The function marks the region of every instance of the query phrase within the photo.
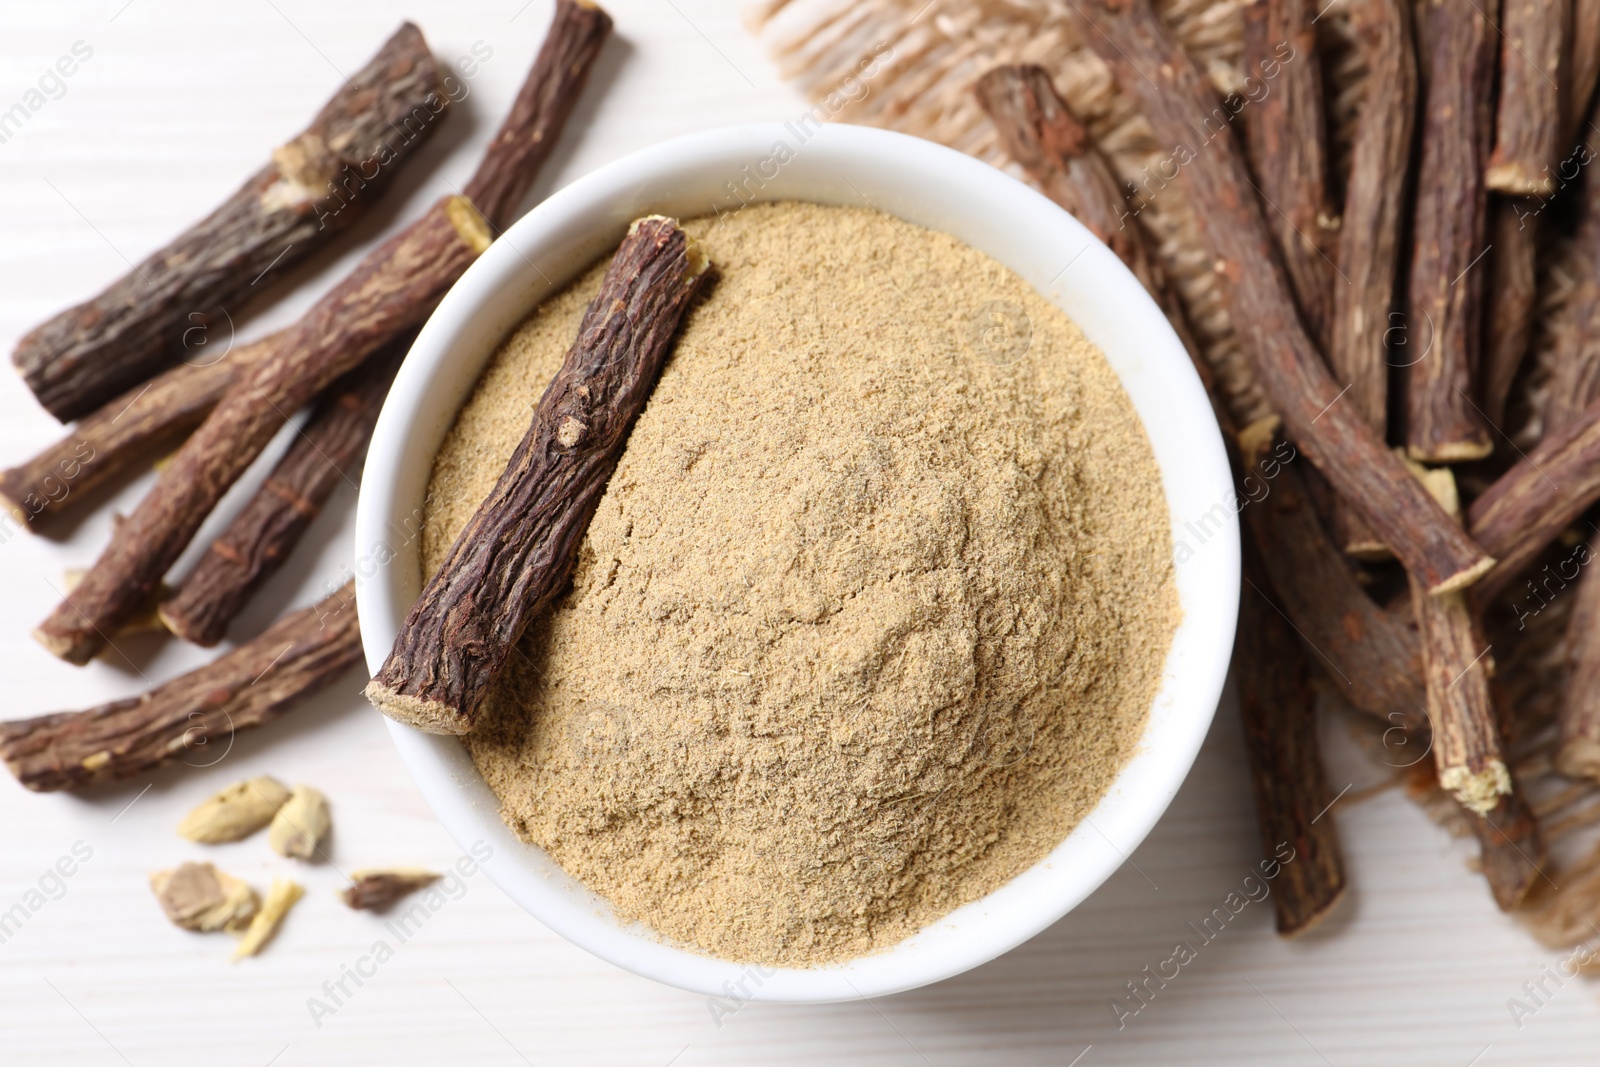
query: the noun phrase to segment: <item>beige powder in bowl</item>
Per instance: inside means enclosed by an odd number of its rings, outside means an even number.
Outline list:
[[[571,588],[527,633],[467,742],[509,825],[611,903],[617,913],[686,946],[730,959],[794,967],[837,961],[888,947],[1037,863],[1092,810],[1139,741],[1178,618],[1166,505],[1148,440],[1112,369],[1076,326],[1010,271],[954,239],[868,210],[781,202],[687,223],[721,274],[709,296],[693,310],[583,541]],[[430,483],[422,548],[430,573],[495,481],[562,358],[604,268],[601,263],[537,309],[497,352],[441,448]]]

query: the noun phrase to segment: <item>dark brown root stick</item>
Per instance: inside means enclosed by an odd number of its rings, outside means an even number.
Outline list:
[[[1555,760],[1558,770],[1571,777],[1600,780],[1600,569],[1594,566],[1595,545],[1591,541],[1574,561],[1584,567],[1567,629],[1568,654],[1571,670],[1559,712],[1560,742]]]
[[[1547,432],[1539,444],[1485,490],[1468,508],[1468,526],[1474,539],[1499,561],[1473,594],[1483,604],[1527,566],[1537,554],[1600,497],[1600,401],[1596,401],[1563,426]]]
[[[1492,129],[1491,103],[1499,38],[1483,6],[1466,3],[1428,3],[1421,6],[1420,45],[1424,102],[1407,312],[1407,452],[1415,459],[1436,463],[1459,462],[1487,457],[1492,447],[1487,426],[1473,400],[1478,394],[1472,383],[1481,345],[1482,297],[1485,281],[1487,189],[1482,178]]]
[[[1584,265],[1585,276],[1579,280],[1572,296],[1570,326],[1561,330],[1555,341],[1555,351],[1549,365],[1550,373],[1543,413],[1545,434],[1556,431],[1582,417],[1585,408],[1600,398],[1600,277],[1594,274],[1600,263]],[[1594,239],[1600,242],[1600,227],[1595,227]],[[1593,247],[1600,262],[1600,244]],[[1580,238],[1587,227],[1580,227]]]
[[[489,243],[489,234],[474,209],[461,197],[446,197],[416,223],[375,250],[293,328],[280,346],[227,394],[175,456],[78,586],[34,632],[48,650],[71,663],[83,664],[103,647],[105,640],[155,587],[226,491],[262,451],[290,415],[398,332],[413,326]]]
[[[93,300],[65,311],[32,331],[19,342],[12,359],[43,406],[63,422],[86,414],[143,380],[185,351],[185,339],[225,325],[218,312],[226,304],[236,314],[249,296],[263,291],[261,279],[307,257],[368,210],[407,158],[435,128],[448,103],[437,66],[419,29],[405,22],[371,61],[335,94],[303,133],[274,152],[273,161],[255,174],[217,210],[151,256]]]
[[[1495,806],[1484,814],[1469,812],[1468,817],[1480,844],[1481,868],[1499,908],[1508,912],[1518,908],[1537,882],[1545,878],[1542,869],[1547,859],[1546,845],[1536,816],[1529,807],[1521,790],[1514,786],[1510,792],[1497,798]]]
[[[1087,130],[1056,91],[1048,73],[1042,67],[1017,65],[992,68],[973,85],[976,97],[993,122],[1005,151],[1036,181],[1047,196],[1078,219],[1121,258],[1152,293],[1162,284],[1160,269],[1138,230],[1128,225],[1129,213],[1117,180],[1107,161],[1090,147]]]
[[[448,196],[435,203],[423,217],[372,252],[287,332],[282,344],[245,379],[234,386],[190,438],[92,568],[80,589],[39,626],[34,635],[53,653],[72,663],[86,663],[104,643],[103,633],[112,632],[176,560],[225,491],[257,457],[288,416],[385,343],[422,321],[445,291],[487,247],[492,238],[485,220],[464,196]],[[550,75],[580,87],[611,21],[601,10],[568,0],[559,0],[555,20],[542,50],[567,55],[572,38],[595,42],[582,54],[586,62],[561,66]],[[479,172],[499,175],[494,181],[470,183],[494,203],[519,201],[536,177],[532,170],[500,167],[501,153],[527,154],[519,139],[502,132],[488,148]],[[528,119],[556,136],[539,112]],[[551,64],[535,62],[535,74]]]
[[[206,417],[229,387],[255,362],[267,354],[280,333],[238,348],[216,362],[205,365],[181,364],[115,399],[74,425],[64,437],[25,462],[0,473],[0,502],[22,523],[45,521],[85,501],[93,488],[176,444]]]
[[[589,72],[611,30],[613,20],[591,0],[558,0],[553,26],[507,116],[463,193],[487,220],[497,235],[517,217],[517,209],[552,150],[586,83]]]
[[[1494,564],[1438,506],[1346,399],[1324,365],[1322,355],[1303,327],[1249,184],[1249,173],[1226,130],[1195,146],[1216,104],[1210,84],[1168,32],[1146,0],[1129,0],[1125,14],[1105,14],[1106,0],[1077,5],[1103,13],[1081,32],[1086,44],[1112,68],[1121,89],[1136,96],[1159,141],[1171,147],[1224,286],[1239,339],[1295,444],[1316,464],[1336,490],[1351,500],[1381,539],[1431,593],[1465,588]]]
[[[1336,824],[1326,810],[1331,806],[1317,739],[1314,698],[1305,652],[1268,598],[1271,584],[1247,535],[1246,588],[1242,591],[1238,638],[1236,644],[1240,708],[1254,791],[1263,853],[1284,861],[1273,891],[1277,933],[1287,938],[1301,934],[1321,921],[1343,897],[1345,882]]]
[[[1579,138],[1578,129],[1589,112],[1597,81],[1600,76],[1600,0],[1571,0],[1571,20],[1568,77],[1562,82],[1563,96],[1564,131],[1559,143],[1563,148]]]
[[[1503,0],[1500,22],[1500,75],[1494,146],[1485,178],[1490,189],[1514,195],[1548,196],[1557,188],[1554,174],[1563,115],[1562,84],[1569,76],[1565,69],[1572,0]]]
[[[75,789],[99,782],[129,777],[191,753],[225,747],[233,732],[266,724],[291,709],[297,701],[321,689],[362,658],[353,583],[323,601],[287,615],[259,637],[139,697],[109,703],[85,711],[55,714],[0,724],[0,756],[22,785],[37,792]]]
[[[1244,5],[1244,49],[1242,59],[1247,78],[1259,78],[1271,88],[1243,111],[1245,148],[1265,210],[1264,214],[1309,333],[1319,345],[1326,345],[1331,333],[1333,269],[1323,247],[1332,244],[1335,225],[1327,194],[1328,171],[1321,68],[1316,46],[1313,5],[1305,0],[1252,0]]]
[[[1537,219],[1518,202],[1495,197],[1490,204],[1492,249],[1489,254],[1489,283],[1485,311],[1487,317],[1482,371],[1479,376],[1480,405],[1491,428],[1503,426],[1505,411],[1519,370],[1530,345],[1537,300],[1536,260],[1538,245]]]
[[[1196,341],[1180,300],[1141,230],[1131,222],[1126,200],[1108,161],[1090,143],[1087,128],[1072,113],[1042,67],[1011,65],[993,68],[973,86],[978,99],[990,117],[1006,151],[1036,181],[1047,196],[1077,218],[1127,265],[1164,311],[1185,346],[1203,382],[1210,390],[1211,372]]]
[[[1493,667],[1490,646],[1464,591],[1431,596],[1412,580],[1412,600],[1421,640],[1428,715],[1432,729],[1434,762],[1440,786],[1470,811],[1482,814],[1491,810],[1512,786],[1488,683]],[[1425,470],[1419,466],[1416,474],[1451,513],[1460,514],[1455,479],[1448,468]]]
[[[1276,419],[1269,419],[1246,428],[1239,436],[1239,450],[1245,474],[1242,512],[1275,595],[1273,601],[1307,643],[1311,662],[1320,665],[1332,687],[1354,706],[1416,737],[1428,731],[1419,639],[1405,621],[1375,603],[1360,585],[1348,561],[1326,535],[1295,466],[1296,453],[1276,435]]]
[[[531,424],[487,499],[480,505],[412,607],[383,666],[366,689],[369,700],[387,715],[431,733],[468,733],[490,685],[531,620],[565,584],[584,533],[625,444],[628,432],[654,386],[681,318],[705,276],[708,263],[673,220],[655,216],[635,221],[616,253],[561,368],[538,403]]]
[[[1328,354],[1335,379],[1351,388],[1347,398],[1380,438],[1386,435],[1389,367],[1388,341],[1399,266],[1399,242],[1407,208],[1406,198],[1415,124],[1416,74],[1409,8],[1403,0],[1363,0],[1351,10],[1351,23],[1369,71],[1353,147],[1338,249],[1339,270],[1343,277],[1333,284],[1333,318]],[[1335,515],[1343,549],[1359,556],[1383,555],[1387,551],[1352,507],[1340,498]]]
[[[1600,399],[1600,268],[1600,182],[1591,171],[1582,178],[1581,216],[1574,235],[1576,286],[1571,297],[1572,316],[1556,340],[1543,415],[1547,437],[1584,418],[1586,408]],[[1591,540],[1562,561],[1561,566],[1581,568],[1576,596],[1566,631],[1567,655],[1571,669],[1559,709],[1559,745],[1554,759],[1558,770],[1571,777],[1600,780],[1600,569],[1592,566],[1596,542]],[[1586,130],[1585,142],[1596,138],[1592,130]]]
[[[1593,164],[1600,152],[1600,133],[1591,127],[1600,121],[1600,111],[1591,110],[1582,143],[1564,169],[1586,161],[1580,181],[1577,224],[1572,235],[1573,254],[1570,265],[1575,285],[1569,300],[1570,319],[1556,337],[1550,366],[1550,377],[1544,409],[1544,433],[1548,434],[1571,423],[1583,410],[1600,397],[1600,175],[1596,175]]]
[[[409,332],[332,385],[271,474],[177,589],[158,609],[161,622],[176,636],[203,646],[213,646],[225,636],[228,626],[253,593],[282,564],[337,486],[354,476],[397,369],[413,338]]]

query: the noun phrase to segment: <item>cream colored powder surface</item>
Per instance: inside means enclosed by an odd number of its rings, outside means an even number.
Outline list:
[[[771,965],[812,966],[883,949],[1017,875],[1059,843],[1097,802],[1138,743],[1178,618],[1166,508],[1149,443],[1113,371],[1072,322],[1008,270],[952,238],[864,210],[785,202],[689,222],[721,276],[690,316],[585,537],[571,588],[527,634],[468,743],[510,826],[611,902],[617,913],[702,952]],[[423,538],[425,566],[434,570],[507,461],[599,282],[602,263],[532,314],[496,355],[440,450],[430,484]]]

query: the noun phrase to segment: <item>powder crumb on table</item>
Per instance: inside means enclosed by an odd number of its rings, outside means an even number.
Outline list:
[[[1064,839],[1098,801],[1139,742],[1178,619],[1167,510],[1151,448],[1115,373],[1074,324],[1012,272],[952,238],[865,210],[785,202],[687,222],[721,275],[687,323],[585,536],[571,589],[528,632],[467,743],[511,827],[632,919],[683,945],[730,959],[786,966],[815,966],[884,949],[1023,872]],[[434,461],[423,533],[424,566],[434,570],[509,458],[604,272],[602,262],[536,310],[495,355]]]

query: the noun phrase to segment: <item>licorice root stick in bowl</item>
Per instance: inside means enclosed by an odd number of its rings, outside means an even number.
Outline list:
[[[378,422],[358,504],[356,539],[380,563],[359,586],[368,663],[381,686],[397,673],[457,685],[409,636],[425,584],[477,533],[494,545],[478,509],[503,493],[502,470],[525,446],[530,409],[566,361],[630,218],[674,216],[717,266],[717,286],[690,313],[582,536],[570,579],[532,620],[464,735],[431,733],[391,718],[389,735],[449,834],[495,847],[491,878],[534,915],[580,946],[646,977],[710,993],[753,960],[768,968],[756,1000],[815,1001],[874,996],[938,980],[992,958],[1058,919],[1108,874],[1150,826],[1197,749],[1222,687],[1238,599],[1237,529],[1231,518],[1189,566],[1172,533],[1232,484],[1208,402],[1180,341],[1130,271],[1068,215],[991,167],[923,141],[856,127],[824,126],[741,211],[717,211],[726,177],[786,135],[776,123],[712,130],[640,152],[576,181],[526,216],[452,288],[419,337]],[[1017,830],[970,864],[949,862],[1000,823]],[[465,645],[466,598],[431,624]],[[1047,664],[1072,665],[1116,683],[1085,690]],[[994,316],[1018,308],[1027,351]],[[1097,751],[1128,756],[1073,760],[1088,736]],[[738,923],[716,901],[740,900]]]
[[[636,220],[616,253],[561,368],[538,403],[531,424],[488,499],[478,508],[442,566],[412,607],[384,666],[365,690],[371,702],[391,718],[433,733],[464,734],[471,730],[479,705],[531,618],[562,588],[592,514],[664,363],[680,319],[705,278],[709,264],[672,219],[654,216]]]

